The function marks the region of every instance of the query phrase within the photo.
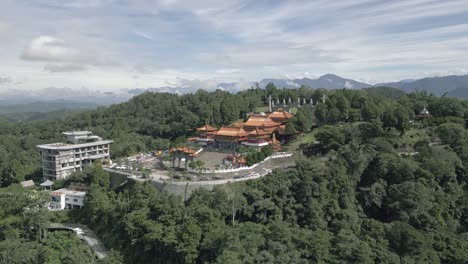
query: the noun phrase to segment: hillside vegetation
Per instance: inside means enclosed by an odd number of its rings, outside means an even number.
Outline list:
[[[144,149],[168,147],[175,138],[191,136],[193,128],[206,122],[216,125],[226,124],[263,105],[266,95],[291,97],[304,96],[318,102],[314,112],[300,107],[297,114],[287,125],[287,130],[297,132],[299,143],[293,147],[300,152],[296,167],[286,170],[279,170],[261,179],[214,189],[196,191],[188,201],[156,190],[151,184],[132,181],[116,190],[109,189],[109,175],[97,164],[83,175],[77,175],[75,180],[88,182],[91,186],[84,209],[62,216],[61,221],[78,221],[92,227],[112,252],[110,263],[423,263],[468,263],[468,140],[465,125],[468,103],[456,99],[436,97],[425,93],[414,93],[395,98],[392,92],[375,94],[357,90],[279,90],[269,84],[265,90],[254,89],[233,95],[220,91],[209,93],[203,91],[183,96],[149,93],[138,96],[126,103],[83,113],[63,121],[40,122],[26,125],[0,121],[0,154],[7,158],[0,161],[2,191],[15,194],[17,181],[37,175],[40,158],[33,146],[39,142],[60,140],[60,131],[70,129],[89,129],[102,136],[115,139],[113,156],[125,155]],[[25,224],[22,217],[27,210],[20,205],[1,211],[0,224],[0,246],[16,243],[32,256],[27,262],[18,258],[8,263],[41,263],[35,250],[38,245],[49,247],[38,226],[31,230],[35,223],[46,223],[56,216],[42,213],[43,220]],[[414,119],[425,106],[433,116],[417,123]],[[0,203],[8,204],[10,200],[0,194]],[[320,100],[325,93],[326,102]]]
[[[16,104],[0,104],[0,114],[19,113],[41,113],[57,111],[65,109],[71,110],[74,109],[94,109],[98,107],[98,105],[93,103],[81,102],[62,100],[57,100],[53,101],[40,101],[28,103]]]

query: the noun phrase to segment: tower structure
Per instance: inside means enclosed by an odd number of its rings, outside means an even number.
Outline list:
[[[272,101],[271,94],[269,94],[268,99],[268,104],[269,106],[268,111],[271,112],[272,112]]]

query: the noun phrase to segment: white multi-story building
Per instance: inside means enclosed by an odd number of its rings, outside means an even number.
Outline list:
[[[82,208],[84,204],[84,198],[87,192],[63,188],[51,192],[51,201],[48,206],[49,209],[54,210],[59,210],[75,208]]]
[[[67,178],[72,173],[76,171],[81,171],[87,164],[91,164],[96,160],[106,161],[110,159],[110,144],[114,141],[110,140],[104,140],[88,131],[71,131],[62,133],[68,137],[66,143],[57,143],[38,145],[37,147],[41,149],[42,155],[43,178],[54,180]]]

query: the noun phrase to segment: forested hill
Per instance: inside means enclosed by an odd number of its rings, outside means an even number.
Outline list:
[[[33,122],[37,121],[58,120],[64,120],[68,117],[72,116],[85,111],[81,109],[59,109],[61,110],[56,110],[48,112],[22,112],[8,113],[0,114],[3,118],[13,122]]]
[[[405,92],[399,89],[390,87],[379,86],[379,87],[364,88],[363,90],[367,92],[369,94],[373,96],[381,96],[386,97],[390,99],[398,99],[406,94]]]
[[[383,115],[386,106],[391,108],[395,90],[391,88],[371,88],[367,90],[314,90],[309,88],[289,89],[278,89],[270,83],[265,89],[251,89],[234,94],[219,90],[213,92],[199,91],[193,94],[180,95],[165,93],[144,93],[133,98],[127,102],[84,112],[62,120],[43,121],[32,124],[26,122],[17,124],[0,120],[0,153],[3,158],[0,161],[0,172],[4,177],[22,179],[40,176],[40,157],[36,144],[55,142],[63,140],[62,131],[77,129],[92,130],[96,135],[115,140],[111,150],[112,157],[125,156],[147,150],[164,149],[169,147],[170,141],[180,137],[192,136],[195,128],[207,122],[217,127],[244,118],[247,112],[253,111],[260,106],[264,106],[266,97],[271,94],[273,98],[313,98],[314,102],[320,102],[324,93],[329,99],[326,104],[319,103],[315,114],[319,122],[334,122],[346,116],[349,121],[358,120],[367,116],[376,117]],[[423,100],[408,99],[415,96],[413,94],[400,99],[410,101],[411,105],[406,102],[404,108],[409,118],[414,117],[425,105],[436,109],[439,101],[431,98]],[[299,132],[308,130],[306,126],[312,124],[313,118],[309,113],[299,111],[290,128]],[[434,109],[436,115],[443,114]],[[394,109],[386,112],[393,113]]]
[[[38,101],[29,103],[17,104],[10,105],[0,104],[0,114],[17,113],[42,113],[49,112],[66,109],[70,110],[77,109],[95,109],[98,105],[93,103],[81,102],[65,100],[55,100],[51,101]]]
[[[203,91],[182,96],[150,93],[140,95],[125,103],[82,113],[65,120],[30,123],[13,123],[0,119],[0,206],[0,263],[93,263],[89,255],[75,240],[62,234],[44,236],[43,229],[50,221],[74,221],[86,224],[95,230],[112,253],[108,263],[244,263],[468,263],[468,140],[465,121],[468,116],[468,101],[436,97],[423,92],[407,94],[397,98],[384,90],[376,93],[359,90],[278,90],[270,84],[265,90],[255,89],[235,94],[219,91],[208,93]],[[61,130],[90,129],[97,134],[116,140],[112,147],[113,156],[132,154],[145,149],[167,148],[171,144],[193,134],[193,128],[206,122],[219,126],[244,117],[247,112],[264,105],[264,98],[269,94],[279,98],[313,97],[317,104],[314,113],[302,107],[288,125],[289,130],[299,132],[295,141],[298,154],[297,166],[286,170],[279,170],[261,179],[209,191],[201,190],[194,193],[188,201],[157,191],[152,185],[133,182],[116,190],[109,189],[109,175],[98,166],[72,178],[91,184],[84,209],[73,213],[53,214],[34,204],[42,204],[37,193],[19,188],[17,182],[40,175],[40,155],[34,145],[62,140]],[[420,121],[414,120],[425,106],[432,115]],[[75,250],[57,246],[64,241]],[[315,139],[302,144],[304,138],[311,136]],[[325,103],[319,100],[325,94]]]

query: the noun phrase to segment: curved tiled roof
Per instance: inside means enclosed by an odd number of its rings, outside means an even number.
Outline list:
[[[237,163],[242,164],[246,164],[247,163],[246,159],[242,156],[241,157],[237,159]]]
[[[225,126],[221,127],[219,131],[216,134],[216,136],[227,136],[236,137],[243,136],[247,135],[247,132],[241,127],[243,126],[234,126],[230,125],[232,126]]]
[[[182,152],[190,156],[196,156],[196,153],[197,151],[187,147],[176,147],[174,148],[173,148],[169,151],[171,154],[175,152]]]
[[[270,118],[280,118],[289,119],[293,117],[293,114],[290,113],[286,111],[273,111],[275,112],[271,112],[268,116]]]
[[[197,131],[210,132],[218,130],[212,126],[211,126],[207,124],[199,128],[197,128]]]

